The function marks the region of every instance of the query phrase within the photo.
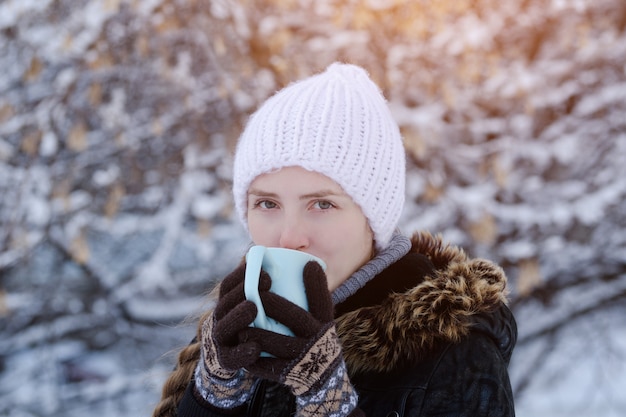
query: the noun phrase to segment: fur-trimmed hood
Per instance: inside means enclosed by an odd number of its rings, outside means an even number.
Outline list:
[[[473,328],[479,327],[483,331],[489,332],[507,358],[515,342],[515,323],[506,305],[506,277],[503,270],[492,262],[481,259],[471,259],[459,248],[444,244],[441,237],[435,237],[428,233],[416,233],[412,238],[412,249],[405,257],[419,257],[430,265],[426,273],[408,264],[395,269],[390,277],[391,266],[373,280],[394,281],[399,274],[405,282],[408,276],[413,284],[405,290],[390,292],[380,303],[366,305],[340,315],[337,319],[337,330],[342,343],[344,358],[351,372],[388,372],[402,366],[411,364],[431,355],[443,344],[458,342],[468,335]]]

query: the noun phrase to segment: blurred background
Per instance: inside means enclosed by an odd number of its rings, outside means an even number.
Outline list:
[[[287,83],[321,70],[336,60],[363,65],[382,89],[402,129],[408,153],[408,204],[400,226],[405,233],[425,228],[464,248],[469,254],[494,260],[504,266],[510,281],[511,305],[519,323],[519,340],[510,368],[518,416],[626,416],[626,203],[626,2],[622,0],[45,0],[0,0],[0,416],[148,416],[159,397],[160,387],[174,362],[174,352],[190,340],[196,329],[184,319],[204,308],[206,293],[238,262],[249,242],[233,214],[230,190],[232,151],[243,123],[259,103]]]

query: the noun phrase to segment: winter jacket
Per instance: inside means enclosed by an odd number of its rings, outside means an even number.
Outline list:
[[[517,337],[516,322],[506,303],[506,277],[501,268],[488,261],[468,258],[461,249],[443,244],[441,240],[427,233],[413,235],[411,251],[371,280],[361,289],[336,307],[336,323],[351,381],[359,395],[359,408],[368,416],[514,416],[514,404],[507,368]],[[263,380],[258,386],[247,412],[247,416],[293,416],[295,401],[285,387]],[[214,417],[222,415],[203,406],[203,401],[195,395],[192,381],[179,406],[179,417]]]

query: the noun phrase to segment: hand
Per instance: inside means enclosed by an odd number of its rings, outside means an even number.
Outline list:
[[[326,276],[320,265],[315,262],[308,262],[304,269],[303,278],[310,311],[305,310],[268,290],[260,290],[260,295],[267,315],[284,324],[291,329],[295,336],[287,336],[255,328],[247,328],[239,333],[239,341],[249,346],[253,344],[258,345],[258,350],[270,353],[274,358],[262,357],[246,366],[247,370],[257,376],[282,383],[288,387],[296,397],[299,416],[323,416],[333,413],[338,416],[345,416],[356,409],[357,395],[349,380],[333,318],[333,303],[328,289]]]
[[[295,336],[288,336],[257,328],[248,328],[239,333],[239,340],[247,346],[255,343],[260,351],[264,351],[274,356],[274,358],[261,357],[246,366],[249,371],[263,378],[283,382],[287,381],[293,366],[293,361],[300,358],[307,352],[315,356],[315,362],[300,371],[303,377],[309,381],[318,380],[324,372],[340,355],[340,346],[334,334],[333,305],[327,288],[326,277],[321,267],[315,262],[310,262],[304,267],[303,276],[309,307],[309,312],[270,291],[260,289],[259,293],[267,315],[289,327]],[[309,352],[321,339],[330,343],[323,343],[323,351],[316,346],[315,352]],[[294,390],[300,392],[310,387],[306,386]]]
[[[195,378],[197,391],[210,404],[220,409],[232,409],[244,405],[252,395],[257,379],[243,369],[243,365],[255,360],[259,354],[258,347],[253,344],[239,344],[237,335],[242,329],[247,328],[256,316],[256,305],[244,299],[243,284],[245,273],[245,265],[241,265],[220,283],[218,302],[216,308],[206,319],[202,325],[200,337],[201,345],[201,361],[197,368]],[[261,280],[261,288],[268,291],[270,284],[269,278],[265,275]]]
[[[216,352],[216,359],[223,368],[232,371],[243,368],[257,360],[260,354],[259,346],[254,343],[241,342],[238,337],[239,333],[247,329],[254,320],[257,314],[257,308],[253,302],[246,300],[244,292],[245,264],[242,264],[221,282],[219,299],[213,314],[214,318],[214,325],[211,331],[212,340],[215,344]],[[259,292],[269,292],[271,281],[268,275],[263,270],[259,282]]]

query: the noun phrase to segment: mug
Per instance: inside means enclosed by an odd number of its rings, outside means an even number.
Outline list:
[[[244,287],[245,297],[256,304],[258,312],[252,326],[289,336],[293,336],[293,332],[286,326],[266,315],[258,290],[261,269],[268,273],[272,282],[270,291],[292,302],[302,308],[308,311],[308,304],[303,279],[303,268],[310,261],[317,261],[325,271],[326,265],[321,259],[307,253],[290,249],[256,245],[251,247],[246,255],[246,266]]]

